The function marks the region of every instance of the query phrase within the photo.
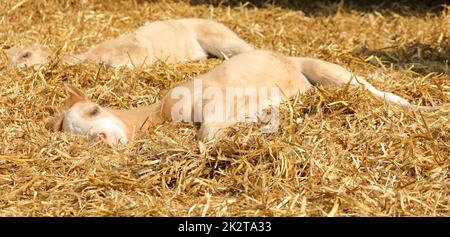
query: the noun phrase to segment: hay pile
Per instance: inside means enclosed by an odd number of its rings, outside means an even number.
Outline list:
[[[364,5],[354,1],[344,3],[321,1],[283,1],[273,4],[212,1],[212,6],[206,1],[52,1],[13,0],[0,2],[0,45],[1,49],[0,82],[0,216],[446,216],[450,214],[449,188],[450,124],[449,111],[413,112],[382,104],[363,90],[341,90],[319,87],[282,105],[282,125],[276,134],[260,134],[256,125],[241,125],[229,130],[229,137],[211,144],[196,142],[194,125],[166,123],[149,132],[147,136],[117,149],[73,135],[49,132],[44,127],[43,120],[55,112],[65,97],[63,83],[75,84],[86,90],[93,100],[104,106],[125,108],[154,103],[169,88],[209,70],[220,63],[219,59],[175,65],[160,63],[145,69],[114,68],[93,64],[67,66],[55,62],[37,69],[20,69],[8,67],[4,52],[8,47],[30,45],[37,41],[54,51],[61,49],[61,53],[79,53],[96,43],[134,29],[149,20],[194,17],[213,18],[227,25],[255,47],[271,49],[289,55],[315,56],[342,65],[363,76],[379,88],[392,91],[416,104],[431,105],[449,104],[450,6],[439,4],[401,3]]]

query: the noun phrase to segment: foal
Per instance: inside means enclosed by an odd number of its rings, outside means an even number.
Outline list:
[[[264,109],[271,106],[277,107],[279,103],[298,93],[303,93],[317,84],[325,84],[342,87],[346,85],[357,86],[362,86],[376,97],[387,102],[413,109],[440,109],[444,107],[430,107],[413,105],[404,99],[391,93],[378,90],[361,77],[353,75],[341,66],[313,58],[289,57],[270,51],[256,50],[237,55],[224,62],[212,70],[191,81],[186,82],[170,90],[160,101],[148,106],[125,110],[119,110],[104,108],[90,101],[82,91],[72,86],[66,86],[68,97],[61,114],[49,119],[47,123],[48,128],[55,131],[65,131],[73,133],[86,135],[90,138],[101,137],[110,145],[125,144],[131,139],[152,126],[168,121],[200,122],[201,126],[198,134],[200,139],[209,140],[218,136],[221,129],[232,126],[236,123],[266,116]],[[268,119],[277,120],[272,114]]]
[[[139,67],[153,64],[156,60],[161,60],[167,63],[173,63],[193,61],[206,59],[210,55],[221,58],[231,57],[236,54],[252,50],[253,48],[227,27],[222,24],[212,20],[192,18],[181,19],[150,22],[138,28],[132,33],[122,35],[93,46],[84,53],[76,55],[62,56],[61,61],[65,63],[72,64],[88,61],[92,62],[103,63],[115,67],[120,66],[135,67]],[[32,47],[24,49],[16,48],[11,48],[8,52],[9,60],[11,65],[22,67],[43,64],[47,62],[51,54],[39,45],[33,45]]]

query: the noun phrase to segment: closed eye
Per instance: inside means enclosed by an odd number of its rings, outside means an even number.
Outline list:
[[[92,117],[97,115],[100,111],[99,107],[97,106],[96,106],[90,111],[89,115]]]
[[[26,52],[22,55],[23,58],[27,58],[31,56],[32,54],[32,53],[28,51]]]

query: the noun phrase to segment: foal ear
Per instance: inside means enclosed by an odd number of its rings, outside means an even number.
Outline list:
[[[59,115],[57,116],[48,118],[45,123],[45,127],[51,131],[62,131],[62,128],[64,116],[63,115]]]
[[[66,84],[64,84],[65,89],[69,96],[77,97],[81,99],[87,99],[87,97],[85,93],[80,89],[72,85]]]
[[[71,85],[66,84],[64,85],[65,87],[66,93],[68,94],[68,98],[66,100],[66,107],[69,108],[74,104],[81,101],[87,101],[88,99],[85,93],[80,89],[76,87]]]

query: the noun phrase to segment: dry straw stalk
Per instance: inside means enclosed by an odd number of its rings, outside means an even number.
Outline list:
[[[117,149],[73,135],[49,132],[44,127],[43,120],[55,112],[65,97],[63,83],[75,84],[86,90],[93,100],[104,106],[125,108],[154,103],[167,89],[207,71],[220,63],[219,59],[175,65],[157,64],[148,68],[128,69],[89,64],[68,66],[55,62],[36,69],[21,69],[8,67],[4,53],[8,47],[30,45],[36,41],[59,53],[79,53],[96,43],[134,29],[147,21],[187,17],[213,18],[227,25],[255,47],[270,49],[289,55],[313,56],[340,64],[361,75],[381,89],[395,92],[416,104],[431,105],[444,105],[450,102],[449,58],[450,21],[449,6],[440,4],[364,4],[357,1],[280,1],[273,4],[212,1],[213,5],[206,1],[55,1],[0,0],[0,163],[0,216],[337,216],[448,216],[450,212],[449,190],[450,125],[448,111],[417,113],[385,105],[362,90],[340,90],[320,87],[297,97],[282,106],[282,125],[276,134],[260,134],[256,125],[240,125],[228,131],[229,137],[207,144],[196,142],[194,125],[167,123],[157,127],[142,138]]]

